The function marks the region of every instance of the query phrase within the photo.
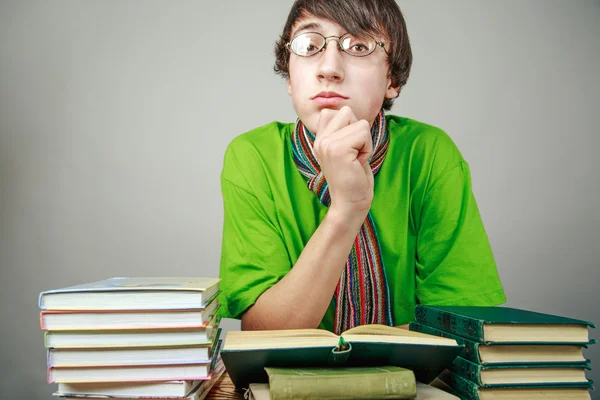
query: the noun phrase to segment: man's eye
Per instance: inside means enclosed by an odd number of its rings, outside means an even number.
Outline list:
[[[355,52],[363,52],[367,50],[367,46],[366,46],[362,44],[355,44],[352,49],[354,53]]]

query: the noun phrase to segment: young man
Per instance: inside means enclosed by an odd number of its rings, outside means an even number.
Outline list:
[[[227,149],[221,178],[225,213],[221,264],[222,316],[242,319],[242,329],[324,328],[338,333],[357,325],[374,323],[402,326],[414,319],[415,304],[496,305],[506,301],[485,231],[472,193],[469,168],[450,138],[442,130],[413,120],[385,114],[408,79],[412,58],[405,22],[394,0],[299,0],[295,2],[276,48],[276,71],[286,77],[288,90],[299,119],[295,124],[273,122],[237,137]]]

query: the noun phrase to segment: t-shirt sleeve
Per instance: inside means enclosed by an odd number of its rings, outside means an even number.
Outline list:
[[[224,169],[221,175],[221,186],[224,205],[224,216],[220,270],[220,290],[221,316],[231,318],[239,318],[247,308],[254,304],[261,294],[280,280],[291,268],[289,257],[274,217],[270,198],[260,191],[260,179],[256,179],[258,183],[249,181],[260,175],[259,166],[245,164],[255,164],[247,156],[236,158],[233,150],[229,149],[225,157]],[[246,176],[242,171],[252,171]]]
[[[506,300],[490,245],[472,192],[470,172],[467,163],[463,160],[448,168],[430,184],[423,199],[420,226],[418,231],[416,268],[417,276],[416,296],[419,303],[441,305],[470,305],[489,306],[503,304]]]

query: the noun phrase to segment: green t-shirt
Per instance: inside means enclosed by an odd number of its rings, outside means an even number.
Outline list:
[[[370,211],[375,223],[391,298],[392,313],[395,326],[414,321],[415,304],[450,305],[497,305],[506,301],[490,246],[472,193],[469,167],[450,138],[442,130],[411,119],[387,115],[390,142],[386,158],[374,182],[374,197]],[[307,187],[305,178],[300,174],[294,162],[290,142],[294,125],[274,122],[241,135],[232,141],[225,154],[221,180],[224,209],[223,242],[220,268],[221,312],[223,317],[237,318],[258,299],[261,294],[280,280],[295,264],[306,244],[325,216],[327,209]],[[320,324],[321,328],[332,330],[335,310],[332,292],[332,302]]]

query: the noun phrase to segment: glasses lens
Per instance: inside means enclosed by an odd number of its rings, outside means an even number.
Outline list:
[[[323,46],[325,41],[323,36],[316,33],[304,33],[297,36],[292,40],[291,45],[291,50],[296,54],[300,56],[310,56],[315,54],[320,51]]]
[[[368,36],[356,36],[349,34],[347,34],[341,37],[340,41],[343,51],[351,55],[356,56],[365,56],[371,54],[375,50],[376,46],[376,41],[372,38]]]

